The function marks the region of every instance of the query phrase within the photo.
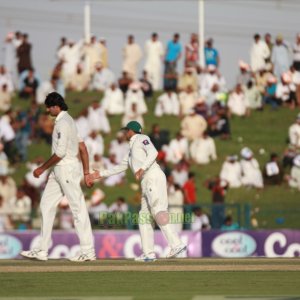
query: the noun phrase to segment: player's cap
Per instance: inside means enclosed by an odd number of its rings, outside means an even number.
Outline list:
[[[136,133],[141,133],[142,131],[142,127],[139,122],[135,121],[131,121],[124,127],[120,129],[123,130],[131,130],[135,132]]]

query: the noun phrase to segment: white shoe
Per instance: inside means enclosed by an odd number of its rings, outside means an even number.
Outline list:
[[[94,251],[89,251],[91,252],[85,253],[81,252],[80,254],[76,256],[69,259],[70,261],[77,262],[91,261],[95,261],[96,260],[96,256]]]
[[[134,260],[136,261],[143,262],[152,262],[157,260],[156,257],[155,253],[153,253],[146,255],[145,254],[139,255],[141,256],[135,258]]]
[[[184,251],[186,250],[187,246],[183,244],[180,245],[176,247],[171,249],[170,253],[168,254],[166,258],[174,258],[176,257]]]
[[[27,251],[23,251],[19,254],[26,258],[39,260],[42,261],[47,261],[48,259],[48,255],[46,251],[38,249],[34,249]]]

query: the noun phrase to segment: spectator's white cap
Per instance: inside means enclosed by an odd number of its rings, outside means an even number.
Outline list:
[[[211,72],[216,71],[216,69],[217,69],[215,65],[211,64],[209,64],[207,68],[209,72],[210,71]]]
[[[239,67],[242,69],[249,70],[250,68],[249,64],[248,64],[242,60],[240,60],[239,63]]]
[[[240,153],[242,157],[246,159],[250,159],[253,155],[253,153],[250,148],[246,147],[244,147],[241,151],[241,153]]]
[[[293,160],[293,164],[298,167],[300,168],[300,154],[296,156]]]
[[[100,189],[98,188],[94,190],[91,197],[91,204],[94,205],[98,204],[104,199],[105,195],[103,191]]]

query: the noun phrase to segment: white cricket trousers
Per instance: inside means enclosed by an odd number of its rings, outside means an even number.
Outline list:
[[[78,163],[67,164],[69,165],[55,166],[50,175],[42,197],[40,205],[42,218],[40,249],[47,252],[50,246],[52,229],[56,213],[56,209],[62,197],[65,195],[68,200],[73,216],[75,229],[79,238],[81,249],[83,253],[94,249],[94,245],[91,225],[84,197],[80,186],[81,174],[81,165]]]
[[[141,209],[139,213],[140,217],[139,227],[141,238],[143,253],[147,255],[154,252],[154,233],[153,224],[148,222],[149,218],[145,218],[145,215],[150,214],[155,218],[155,215],[160,212],[168,212],[168,200],[167,189],[166,176],[160,168],[158,168],[147,172],[144,177],[141,183],[142,188],[142,192]],[[176,247],[180,245],[181,241],[178,235],[174,230],[172,224],[167,224],[165,225],[159,226],[164,236],[167,241],[170,248]]]

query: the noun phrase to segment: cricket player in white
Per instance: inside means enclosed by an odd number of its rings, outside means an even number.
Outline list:
[[[97,171],[90,175],[88,180],[90,184],[95,180],[103,177],[107,177],[125,171],[129,166],[135,175],[136,179],[141,181],[142,192],[141,207],[139,214],[139,225],[143,254],[135,260],[148,262],[156,260],[156,256],[154,252],[154,230],[151,222],[142,222],[142,220],[149,219],[146,216],[152,215],[163,233],[168,243],[171,250],[167,257],[169,258],[176,257],[186,249],[186,245],[182,243],[178,235],[173,231],[173,227],[169,224],[168,203],[166,176],[156,162],[156,158],[158,153],[148,136],[141,134],[142,128],[139,123],[135,121],[131,121],[124,128],[126,137],[129,142],[130,149],[120,164],[108,170],[101,171]]]
[[[45,104],[50,115],[56,117],[55,124],[52,136],[52,156],[42,165],[33,171],[33,175],[37,178],[49,168],[54,167],[49,177],[47,184],[43,193],[40,205],[42,217],[42,224],[40,238],[40,244],[38,248],[27,251],[22,251],[21,255],[27,258],[42,260],[48,260],[48,250],[51,240],[51,234],[56,212],[56,208],[63,196],[67,197],[74,219],[74,225],[80,242],[81,250],[80,254],[70,259],[73,261],[87,261],[96,260],[92,231],[88,213],[83,194],[80,185],[82,170],[77,156],[79,151],[81,157],[86,185],[90,188],[91,184],[87,180],[89,172],[89,160],[86,146],[78,136],[77,129],[74,120],[67,112],[68,108],[60,94],[53,92],[46,97]]]

